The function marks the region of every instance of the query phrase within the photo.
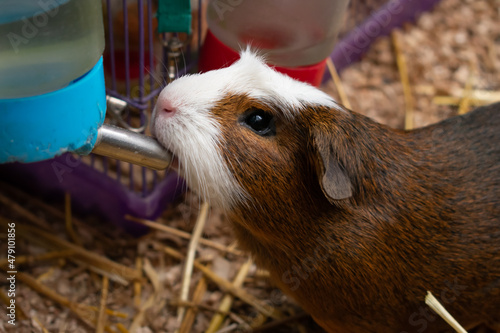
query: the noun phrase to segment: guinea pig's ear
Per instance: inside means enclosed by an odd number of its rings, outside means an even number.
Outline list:
[[[316,167],[319,183],[324,194],[332,204],[335,200],[347,199],[353,195],[353,186],[350,178],[338,157],[335,153],[335,149],[332,143],[332,139],[327,135],[316,133],[313,137],[313,162]]]

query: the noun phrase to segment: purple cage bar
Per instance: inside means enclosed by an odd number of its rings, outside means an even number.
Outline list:
[[[125,219],[126,214],[143,218],[154,219],[159,216],[166,206],[185,190],[185,183],[173,172],[167,173],[162,179],[158,179],[156,172],[142,168],[141,173],[141,191],[134,191],[134,173],[130,172],[129,188],[122,183],[122,170],[128,163],[116,161],[116,179],[111,178],[108,173],[109,164],[107,159],[102,160],[104,171],[98,171],[95,167],[98,158],[92,157],[90,166],[68,153],[50,160],[29,164],[12,163],[0,165],[0,180],[6,182],[50,200],[63,201],[63,195],[66,191],[71,194],[75,208],[81,212],[98,213],[106,219],[132,233],[139,235],[146,231],[145,227]],[[393,0],[388,2],[339,41],[331,56],[336,68],[340,71],[359,59],[369,48],[371,43],[380,36],[389,34],[392,29],[413,20],[421,13],[432,8],[440,0]],[[111,55],[110,62],[111,82],[107,82],[107,94],[122,99],[138,110],[150,109],[155,98],[163,87],[156,87],[146,94],[145,87],[145,59],[146,55],[144,41],[144,1],[147,1],[146,7],[148,42],[148,63],[151,72],[154,61],[153,29],[152,22],[153,15],[152,0],[138,0],[139,40],[139,88],[138,97],[131,97],[131,91],[128,16],[126,0],[123,0],[125,47],[125,95],[119,92],[117,86],[117,63],[115,57],[115,43],[113,35],[111,0],[106,0],[108,24],[108,47]],[[153,185],[149,190],[146,181],[146,172],[153,172]],[[178,74],[182,75],[193,66],[193,61],[186,61],[187,65]],[[149,75],[149,87],[154,87],[155,77]],[[163,48],[162,61],[166,65],[166,52]],[[161,80],[166,84],[166,73],[162,71]],[[201,22],[201,0],[199,0],[199,22]],[[141,112],[141,126],[146,120]],[[197,32],[201,37],[201,23]],[[325,73],[325,80],[330,77]],[[129,164],[129,171],[133,168]]]
[[[404,23],[414,21],[422,13],[430,10],[441,0],[422,0],[418,1],[410,0],[391,0],[368,17],[368,18],[347,34],[338,42],[330,57],[339,73],[351,64],[360,60],[363,55],[368,51],[372,43],[379,37],[389,35],[393,29],[403,26]],[[330,80],[330,76],[327,70],[324,77],[324,81]]]

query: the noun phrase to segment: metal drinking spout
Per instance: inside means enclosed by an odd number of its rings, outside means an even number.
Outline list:
[[[157,170],[162,170],[168,168],[172,160],[171,153],[161,146],[154,138],[118,127],[104,124],[99,128],[97,138],[92,153],[117,159],[123,161]]]

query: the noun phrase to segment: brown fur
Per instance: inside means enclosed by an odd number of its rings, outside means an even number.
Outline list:
[[[445,332],[451,328],[427,308],[424,302],[425,293],[430,290],[467,330],[481,323],[499,325],[500,316],[500,104],[484,107],[463,116],[451,118],[435,125],[407,132],[388,128],[356,113],[307,106],[292,122],[284,118],[278,110],[243,96],[227,96],[214,110],[214,116],[222,125],[224,138],[222,150],[231,171],[252,197],[252,201],[237,207],[228,213],[241,246],[251,252],[259,263],[270,271],[274,281],[280,288],[293,297],[329,332]],[[352,184],[352,197],[340,200],[328,198],[320,181],[322,156],[319,152],[329,150]],[[274,113],[277,119],[277,135],[269,137],[261,137],[239,124],[238,117],[250,107],[257,107]]]

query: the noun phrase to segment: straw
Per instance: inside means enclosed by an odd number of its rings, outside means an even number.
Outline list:
[[[76,234],[74,229],[73,226],[72,220],[71,201],[71,196],[70,194],[66,192],[65,195],[65,222],[66,230],[68,234],[75,244],[82,246],[82,243]]]
[[[412,95],[408,71],[406,62],[406,58],[403,53],[402,48],[400,41],[401,32],[398,30],[394,30],[391,34],[392,39],[398,68],[403,89],[404,98],[405,104],[405,124],[404,129],[409,130],[414,127],[414,103]]]
[[[193,265],[197,247],[206,222],[209,208],[209,206],[206,202],[201,205],[201,209],[193,231],[193,234],[189,243],[187,256],[184,268],[183,280],[182,281],[180,299],[182,301],[187,301],[189,294],[189,288],[193,270]],[[178,308],[177,317],[180,324],[185,314],[186,308],[182,306]]]
[[[141,277],[136,270],[110,260],[93,252],[87,250],[77,245],[73,244],[61,239],[55,235],[35,227],[28,227],[18,223],[16,226],[16,233],[19,236],[46,247],[50,247],[62,250],[69,250],[74,251],[74,256],[69,258],[78,263],[82,263],[89,266],[89,268],[98,273],[107,276],[112,280],[124,285],[127,285],[131,281],[142,278]],[[0,216],[0,225],[7,225],[9,221]]]
[[[226,316],[221,313],[225,312],[229,312],[231,308],[234,299],[231,294],[226,294],[223,298],[218,309],[219,313],[215,313],[210,323],[208,328],[204,333],[214,333],[219,329],[223,322]],[[237,288],[241,287],[245,279],[252,264],[252,260],[248,259],[240,268],[233,282],[233,286]]]
[[[103,333],[104,331],[105,324],[106,320],[106,311],[105,313],[107,298],[108,294],[109,280],[106,276],[102,276],[102,287],[100,303],[100,307],[98,313],[98,315],[96,333]]]
[[[125,219],[145,225],[149,227],[157,230],[166,232],[179,237],[190,240],[192,236],[190,233],[179,230],[159,223],[154,221],[138,218],[126,214]],[[231,248],[204,238],[200,238],[199,243],[203,245],[208,246],[221,251],[225,253],[230,253],[235,255],[244,256],[244,252],[236,249]]]
[[[467,332],[451,315],[440,303],[433,295],[430,291],[427,291],[427,294],[425,298],[425,303],[442,318],[457,332],[462,333],[467,333]]]
[[[199,304],[202,300],[207,290],[208,284],[206,276],[202,276],[198,282],[193,293],[193,302],[189,306],[180,327],[179,332],[182,333],[189,333],[195,320],[198,310]]]
[[[340,98],[342,105],[348,109],[352,109],[352,107],[345,92],[343,85],[338,73],[332,60],[329,56],[326,61],[327,67],[332,78]]]
[[[221,289],[232,294],[237,297],[244,302],[250,305],[260,312],[265,315],[279,320],[282,316],[280,312],[276,309],[268,305],[262,304],[260,300],[249,294],[243,289],[234,287],[232,283],[221,277],[217,275],[212,271],[208,268],[200,263],[199,261],[195,260],[193,266],[199,270],[208,278],[213,282],[218,285]],[[164,246],[163,248],[164,252],[170,256],[179,260],[183,260],[184,256],[176,250],[170,247]]]
[[[472,64],[470,67],[470,72],[468,77],[466,83],[463,93],[463,95],[462,99],[459,104],[458,113],[460,115],[464,114],[469,110],[470,106],[471,94],[473,83],[474,78]]]

